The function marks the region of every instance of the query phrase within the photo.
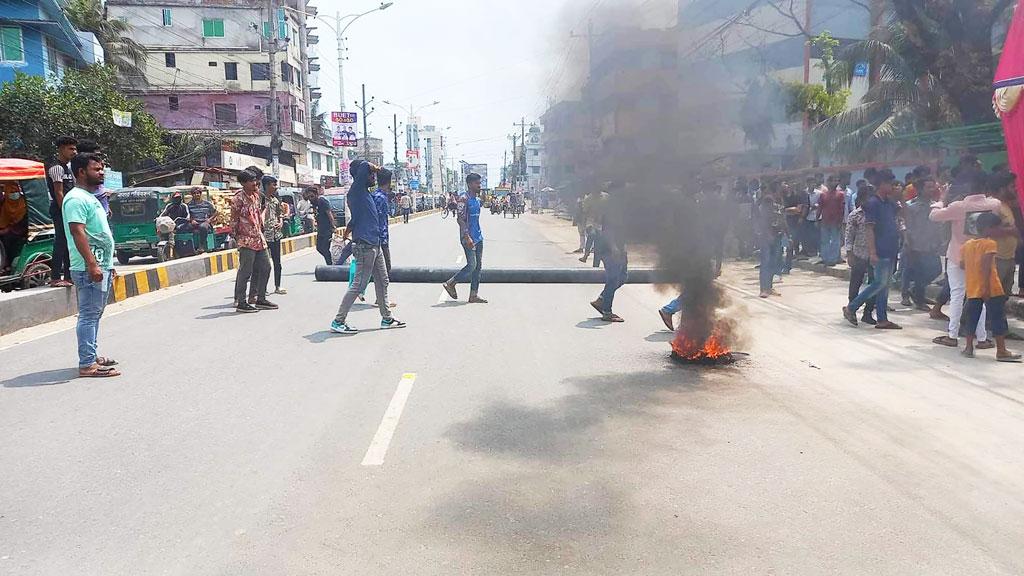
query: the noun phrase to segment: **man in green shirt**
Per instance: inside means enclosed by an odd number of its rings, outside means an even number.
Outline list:
[[[62,205],[64,233],[72,243],[69,253],[71,274],[77,294],[78,318],[76,329],[79,359],[79,377],[106,377],[119,376],[115,360],[97,355],[97,340],[99,325],[109,294],[113,279],[116,274],[113,268],[114,240],[109,227],[105,210],[94,194],[104,181],[104,167],[102,158],[95,154],[79,154],[71,159],[71,170],[77,185],[64,194]]]

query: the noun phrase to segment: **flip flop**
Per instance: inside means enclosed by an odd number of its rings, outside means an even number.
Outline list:
[[[932,342],[939,345],[950,347],[958,347],[958,341],[947,336],[940,336],[933,339]]]
[[[599,313],[603,315],[604,315],[604,311],[602,310],[603,302],[599,299],[594,301],[590,302],[590,305]]]
[[[899,325],[891,322],[883,323],[876,324],[875,328],[879,330],[902,330],[902,327]]]
[[[1012,354],[1008,356],[998,357],[996,358],[998,362],[1015,363],[1022,363],[1022,358],[1021,354]]]
[[[113,367],[105,366],[100,366],[93,371],[87,372],[79,371],[79,378],[103,378],[120,376],[122,374]]]
[[[120,364],[115,360],[111,358],[101,357],[97,357],[96,363],[101,366],[106,367],[111,367]]]

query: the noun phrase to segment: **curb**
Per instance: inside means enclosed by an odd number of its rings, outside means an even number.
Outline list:
[[[240,266],[237,248],[152,265],[144,269],[124,273],[115,279],[110,294],[109,303],[121,302],[127,299],[233,270]],[[62,288],[39,288],[19,293],[8,299],[0,300],[0,336],[77,314],[77,302],[74,290]],[[283,239],[281,245],[282,256],[314,247],[316,232]],[[410,221],[439,212],[439,209],[417,212],[410,216]],[[391,224],[401,223],[402,217],[388,219]]]
[[[830,276],[847,281],[849,281],[851,274],[849,268],[826,267],[820,264],[815,264],[805,260],[795,260],[792,267],[819,274]],[[1024,320],[1024,299],[1014,297],[1010,297],[1007,302],[1006,307],[1007,315],[1019,319]],[[937,298],[941,290],[939,286],[932,284],[927,288],[926,293],[929,298]],[[894,283],[893,285],[898,291],[899,287]]]

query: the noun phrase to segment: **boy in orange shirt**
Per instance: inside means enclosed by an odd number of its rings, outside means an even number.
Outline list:
[[[997,348],[997,360],[1001,362],[1021,362],[1021,355],[1012,353],[1006,349],[1005,341],[1008,330],[1005,308],[1007,297],[1001,284],[995,261],[997,250],[997,243],[993,238],[1001,224],[1000,218],[996,213],[986,212],[977,216],[975,223],[978,236],[966,241],[961,250],[961,267],[965,270],[967,300],[965,312],[968,316],[968,331],[966,347],[962,354],[969,358],[975,358],[974,343],[975,337],[974,332],[980,320],[983,306],[991,323],[991,333],[995,337]]]

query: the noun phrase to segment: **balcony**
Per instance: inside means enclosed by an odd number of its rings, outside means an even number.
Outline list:
[[[320,66],[318,63],[314,62],[309,62],[308,65],[309,72],[316,72],[320,71]]]
[[[307,38],[307,44],[310,45],[315,45],[319,43],[319,36],[313,35],[309,35]]]

